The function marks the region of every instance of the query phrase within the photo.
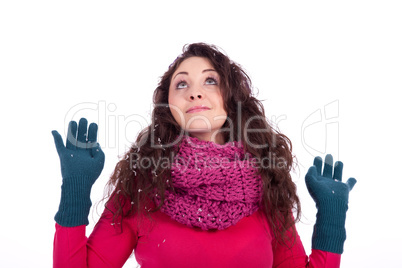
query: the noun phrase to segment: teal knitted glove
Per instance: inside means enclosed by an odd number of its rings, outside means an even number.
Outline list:
[[[323,173],[321,173],[322,167],[322,160],[319,156],[314,159],[314,166],[310,167],[305,177],[305,181],[309,192],[316,204],[317,209],[316,222],[314,228],[312,240],[312,248],[315,249],[341,254],[343,253],[343,246],[346,239],[345,220],[346,222],[346,213],[348,209],[348,201],[349,193],[357,181],[353,178],[349,178],[346,183],[341,182],[342,176],[343,162],[336,162],[333,171],[333,159],[331,155],[326,155]]]
[[[105,156],[97,141],[97,124],[91,123],[87,132],[87,119],[81,118],[77,129],[77,123],[74,121],[69,122],[66,146],[64,146],[62,138],[57,131],[52,131],[56,148],[60,159],[62,177],[63,179],[61,189],[61,199],[58,211],[55,216],[55,220],[60,226],[70,227],[89,224],[88,220],[88,216],[91,205],[90,194],[92,186],[101,173],[104,165]]]

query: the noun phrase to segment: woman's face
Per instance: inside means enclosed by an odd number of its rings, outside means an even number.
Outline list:
[[[171,113],[176,121],[182,128],[190,133],[190,135],[206,141],[213,141],[217,143],[223,143],[222,133],[219,132],[227,117],[227,113],[224,109],[223,100],[220,87],[220,78],[218,74],[211,64],[208,59],[201,57],[190,57],[182,62],[174,73],[170,83],[168,100]]]

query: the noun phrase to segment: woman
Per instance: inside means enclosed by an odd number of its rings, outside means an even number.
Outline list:
[[[63,180],[60,206],[55,218],[54,267],[122,267],[134,249],[137,262],[144,267],[339,267],[343,244],[346,238],[345,223],[349,192],[357,181],[353,178],[342,184],[342,162],[337,162],[332,168],[332,157],[327,155],[322,173],[322,160],[318,156],[306,176],[306,185],[316,203],[318,210],[312,241],[312,253],[308,258],[294,226],[300,215],[300,202],[290,175],[293,164],[290,139],[273,129],[266,120],[262,104],[252,95],[250,79],[241,67],[213,46],[201,43],[184,46],[183,53],[171,64],[154,92],[154,106],[151,124],[140,133],[135,143],[118,164],[109,182],[110,192],[105,210],[88,239],[84,236],[91,204],[89,191],[103,169],[104,155],[96,141],[97,125],[93,123],[87,128],[87,120],[70,123],[65,147],[58,132],[52,131],[60,158]]]

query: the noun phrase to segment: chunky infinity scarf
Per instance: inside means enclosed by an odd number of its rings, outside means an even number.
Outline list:
[[[241,142],[232,142],[222,145],[207,141],[201,141],[196,138],[185,136],[180,144],[179,150],[171,169],[171,182],[175,192],[166,190],[166,199],[160,210],[178,222],[191,227],[199,227],[204,230],[215,229],[221,230],[235,224],[241,219],[252,214],[258,210],[261,198],[261,190],[262,186],[261,179],[252,163],[251,154],[245,153]],[[155,197],[156,205],[160,203],[159,197]]]

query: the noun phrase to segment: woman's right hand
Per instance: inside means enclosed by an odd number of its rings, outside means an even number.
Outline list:
[[[89,224],[87,217],[91,206],[90,193],[92,186],[100,175],[104,166],[105,156],[97,141],[97,125],[93,122],[87,129],[87,119],[81,118],[78,125],[75,121],[70,121],[68,129],[66,146],[64,146],[62,136],[56,131],[52,131],[56,147],[60,160],[62,176],[63,180],[61,198],[59,209],[55,217],[56,222],[63,226],[69,227]]]
[[[60,159],[62,176],[64,180],[76,176],[86,176],[93,184],[100,175],[103,169],[105,157],[103,152],[97,142],[97,133],[98,127],[96,123],[91,123],[87,130],[87,121],[85,118],[81,118],[77,129],[77,124],[74,120],[69,123],[66,143],[64,147],[62,136],[56,131],[52,131],[56,148]]]

